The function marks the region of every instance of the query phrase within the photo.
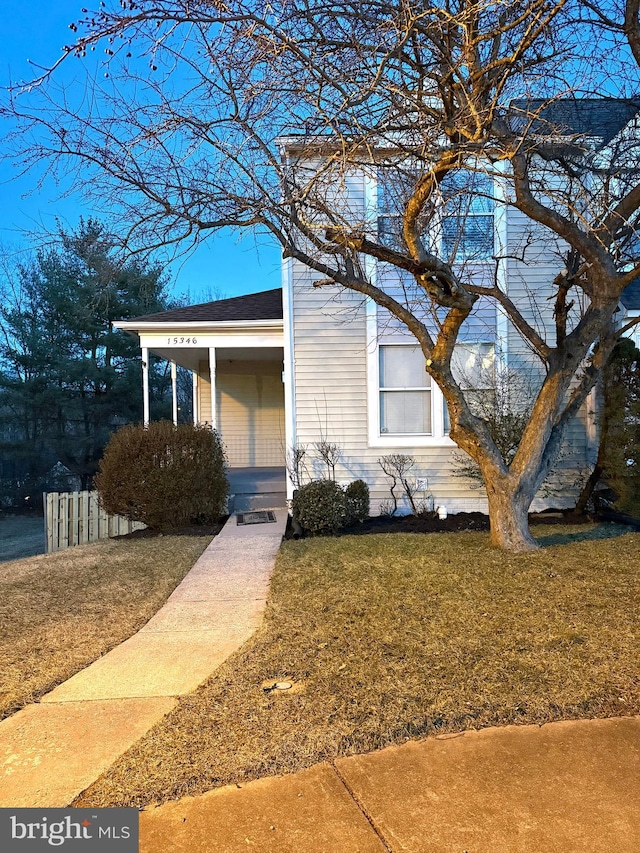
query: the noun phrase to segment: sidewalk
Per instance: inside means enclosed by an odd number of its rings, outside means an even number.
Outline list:
[[[512,853],[637,853],[640,849],[640,717],[554,723],[543,726],[511,726],[437,737],[318,765],[301,773],[231,786],[145,811],[140,815],[141,853],[238,853],[253,850],[262,853]]]
[[[640,716],[487,729],[433,737],[316,766],[295,775],[263,779],[240,786],[230,786],[147,810],[140,814],[141,853],[238,853],[253,850],[268,853],[513,853],[638,853],[640,849]],[[262,618],[269,580],[286,522],[286,511],[277,510],[277,523],[237,526],[233,516],[159,612],[136,635],[32,705],[0,723],[0,807],[66,806],[175,705],[178,697],[196,688],[253,632]]]
[[[61,807],[67,805],[177,704],[177,697],[193,691],[232,653],[249,638],[262,619],[271,574],[286,525],[287,511],[276,510],[276,522],[238,526],[233,515],[165,604],[138,633],[45,696],[0,723],[0,807]]]

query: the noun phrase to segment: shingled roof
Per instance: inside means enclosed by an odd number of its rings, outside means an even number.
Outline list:
[[[274,320],[283,318],[282,299],[282,288],[276,288],[271,290],[174,309],[162,312],[137,317],[127,321],[127,323],[165,323],[174,325],[180,323],[249,321],[254,320]]]
[[[594,98],[564,98],[547,103],[543,100],[533,99],[529,100],[519,99],[513,100],[509,106],[509,121],[514,130],[523,131],[529,121],[532,131],[543,135],[588,137],[599,140],[600,147],[608,144],[633,118],[640,108],[640,99]]]
[[[636,278],[624,290],[621,297],[621,302],[627,310],[637,311],[640,310],[640,278]]]

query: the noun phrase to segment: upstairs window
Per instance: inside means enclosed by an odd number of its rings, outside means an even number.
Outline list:
[[[489,261],[494,253],[494,218],[493,179],[485,174],[465,171],[448,173],[441,185],[443,202],[442,211],[442,252],[444,259],[458,263],[466,261]]]
[[[471,261],[483,262],[491,259],[494,253],[494,183],[491,177],[481,172],[461,170],[447,174],[441,185],[440,198],[429,215],[425,216],[423,236],[429,250],[446,260],[455,263]],[[410,172],[398,173],[383,169],[378,170],[378,237],[383,244],[401,251],[406,250],[402,229],[402,216],[405,205],[414,188],[417,175]]]
[[[379,167],[377,178],[377,218],[378,238],[382,244],[399,251],[406,251],[406,246],[403,235],[403,212],[408,199],[413,191],[417,177],[417,171],[410,169],[402,170],[398,168],[388,169]]]
[[[432,400],[431,379],[425,370],[425,358],[419,346],[393,345],[381,345],[379,349],[380,405],[380,433],[384,435],[430,435],[432,431]]]

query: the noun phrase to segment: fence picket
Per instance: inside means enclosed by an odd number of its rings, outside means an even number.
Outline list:
[[[80,544],[85,544],[102,539],[120,535],[140,529],[144,529],[145,525],[139,522],[133,522],[120,516],[108,515],[99,505],[97,492],[84,491],[80,492],[61,493],[53,492],[45,494],[46,542],[47,553],[60,550]]]
[[[98,524],[98,518],[97,497],[95,493],[91,492],[88,497],[89,503],[89,542],[97,541],[99,533]]]
[[[70,502],[71,517],[70,538],[71,544],[79,544],[80,540],[80,531],[79,527],[80,523],[79,512],[79,500],[80,492],[73,492]]]
[[[53,543],[54,539],[53,528],[53,494],[49,493],[50,494],[45,493],[43,502],[45,506],[45,545],[47,554],[53,550]]]
[[[89,491],[84,491],[81,493],[82,497],[82,531],[79,544],[87,544],[89,541]]]

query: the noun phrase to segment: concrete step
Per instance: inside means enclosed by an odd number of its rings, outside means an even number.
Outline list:
[[[239,494],[230,496],[229,505],[229,509],[230,513],[251,511],[263,509],[277,509],[286,507],[286,492],[270,492],[261,494]]]

